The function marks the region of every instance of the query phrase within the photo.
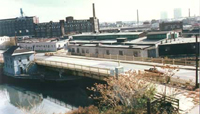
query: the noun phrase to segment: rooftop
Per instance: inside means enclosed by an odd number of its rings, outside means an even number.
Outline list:
[[[25,49],[20,49],[19,46],[13,46],[7,50],[2,54],[4,54],[12,56],[24,54],[27,54],[34,53],[34,51],[30,51]]]
[[[170,32],[171,31],[159,31],[157,32],[148,32],[147,36],[148,35],[152,35],[159,34],[166,34]]]
[[[101,36],[114,35],[138,35],[144,32],[120,32],[118,33],[95,33],[97,34],[89,33],[82,34],[72,35],[75,36]]]
[[[105,48],[123,48],[136,49],[144,49],[152,46],[150,45],[105,45],[102,44],[98,45],[98,47],[102,48],[100,47]],[[75,44],[75,46],[89,47],[97,47],[97,45],[98,44],[85,44],[79,45],[81,44]]]
[[[176,38],[174,42],[174,40],[171,40],[171,42],[168,42],[160,45],[164,45],[177,44],[190,43],[195,43],[196,42],[196,38],[192,37],[193,38],[188,38],[178,37],[180,38]],[[198,38],[198,42],[200,43],[200,38]]]

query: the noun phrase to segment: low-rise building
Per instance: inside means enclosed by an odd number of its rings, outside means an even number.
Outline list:
[[[25,49],[21,49],[17,46],[14,46],[10,48],[3,53],[4,61],[4,69],[3,67],[4,74],[8,75],[9,76],[19,76],[23,74],[26,74],[27,73],[27,69],[32,61],[34,60],[34,53],[35,53],[34,51],[30,51]]]
[[[92,54],[92,56],[107,55],[117,55],[124,56],[143,57],[157,57],[159,56],[158,51],[158,45],[167,42],[169,42],[169,40],[174,39],[178,37],[178,33],[177,32],[164,31],[160,32],[149,32],[146,37],[132,37],[135,35],[125,34],[126,33],[122,34],[123,33],[118,34],[108,35],[107,36],[103,35],[103,38],[101,35],[97,36],[94,35],[94,36],[91,35],[92,39],[95,39],[96,36],[96,40],[73,40],[69,41],[68,48],[68,52],[72,52],[70,53],[76,55],[81,55]],[[117,36],[121,36],[119,35],[123,36],[123,35],[128,37],[121,38],[123,37],[116,38]],[[103,40],[97,40],[99,38],[97,37],[101,37],[99,39],[102,37]],[[82,35],[81,38],[84,38]]]
[[[4,37],[0,37],[0,50],[4,50],[10,47],[15,45],[16,43],[15,38],[14,37],[2,36]]]
[[[52,40],[45,40],[41,41],[35,40],[37,41],[32,41],[32,40],[28,42],[29,41],[23,42],[18,43],[18,47],[19,46],[22,48],[29,50],[40,52],[55,52],[59,50],[64,48],[64,47],[67,43],[68,40],[62,40],[60,41],[56,39]]]
[[[158,46],[159,54],[160,57],[174,57],[172,58],[181,57],[195,57],[196,52],[196,48],[200,48],[199,45],[200,47],[200,39],[198,42],[198,47],[196,47],[196,39],[194,38],[178,38],[174,41],[169,42],[162,44],[161,44]]]

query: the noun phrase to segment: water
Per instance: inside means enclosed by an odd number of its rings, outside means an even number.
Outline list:
[[[4,85],[0,85],[0,114],[24,114],[28,113],[41,114],[65,113],[75,109],[79,107],[80,106],[88,106],[94,103],[93,102],[92,100],[88,98],[88,93],[87,89],[81,88],[82,87],[67,88],[59,90],[58,88],[52,89],[44,89],[25,87],[17,87],[12,85],[2,84]]]

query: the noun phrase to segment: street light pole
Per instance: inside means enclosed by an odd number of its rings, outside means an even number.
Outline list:
[[[199,60],[199,46],[198,39],[198,35],[196,35],[196,79],[195,88],[198,88],[199,86],[198,80],[199,80],[198,76],[198,72]]]

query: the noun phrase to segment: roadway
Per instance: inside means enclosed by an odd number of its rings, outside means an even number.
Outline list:
[[[118,62],[107,61],[97,60],[92,60],[77,58],[64,57],[54,56],[44,56],[44,54],[43,53],[39,53],[35,55],[36,59],[41,59],[49,61],[56,61],[66,63],[70,63],[82,65],[97,67],[102,68],[106,68],[113,69],[118,66]],[[194,83],[195,81],[195,74],[196,76],[195,70],[180,69],[174,76],[175,77],[180,77],[180,79],[188,80],[192,79]],[[152,68],[152,66],[144,65],[135,64],[129,63],[120,63],[120,65],[124,67],[125,71],[127,71],[131,69],[140,70],[142,70]]]

